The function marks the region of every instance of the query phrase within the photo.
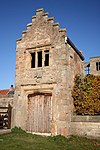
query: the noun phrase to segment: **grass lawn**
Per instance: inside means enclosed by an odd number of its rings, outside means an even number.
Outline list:
[[[66,138],[61,136],[49,137],[44,137],[36,135],[29,134],[19,129],[13,129],[12,133],[4,135],[0,135],[0,150],[100,150],[100,140],[88,139],[87,138],[75,137]]]

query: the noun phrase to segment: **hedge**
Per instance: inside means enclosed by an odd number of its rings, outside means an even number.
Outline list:
[[[75,112],[78,115],[100,115],[100,76],[87,75],[85,76],[77,75],[75,78],[75,84],[72,92],[72,96],[74,100]]]

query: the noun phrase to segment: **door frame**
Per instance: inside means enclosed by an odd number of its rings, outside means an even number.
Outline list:
[[[52,117],[51,128],[51,132],[50,134],[46,134],[48,137],[49,135],[56,136],[57,134],[57,115],[55,114],[57,114],[56,110],[57,112],[56,105],[57,107],[56,103],[56,99],[55,94],[56,96],[55,89],[56,85],[57,87],[56,83],[52,83],[54,84],[47,84],[33,85],[35,84],[23,85],[21,86],[21,90],[24,96],[25,97],[23,97],[25,101],[24,106],[25,104],[25,111],[26,111],[25,115],[26,117],[25,122],[23,122],[24,127],[25,131],[27,128],[26,126],[27,122],[26,124],[27,120],[27,109],[28,95],[38,93],[50,93],[52,94],[51,101]],[[31,132],[34,134],[45,135],[45,133],[37,133]]]
[[[26,129],[29,131],[39,133],[39,132],[42,133],[50,134],[51,133],[52,121],[52,93],[45,93],[35,92],[37,93],[29,94],[28,96],[27,103],[28,101],[27,114],[27,127],[28,125],[29,129]],[[44,102],[45,96],[49,96],[50,99],[48,100],[47,98],[47,111],[45,108],[45,100]],[[33,123],[36,119],[37,118],[39,119],[39,117],[41,117],[44,120],[40,120],[42,119],[39,120],[43,121],[41,123],[37,122],[37,121],[34,123]],[[42,110],[41,108],[39,105],[42,101],[43,102],[42,105],[43,109]],[[43,125],[42,129],[40,126],[40,132],[39,129],[40,124],[39,126],[40,123],[41,125],[43,124]],[[45,109],[47,112],[47,118],[46,118],[45,113]],[[45,124],[46,122],[48,127],[46,128],[45,129]],[[37,108],[37,106],[39,106],[38,109],[38,111],[34,108]],[[38,100],[39,103],[36,102],[38,99],[36,98],[39,98],[39,101]],[[41,110],[43,111],[42,112],[41,116],[40,115]],[[41,95],[42,97],[42,99],[40,99]],[[45,122],[44,119],[46,119]],[[50,120],[48,121],[47,121],[48,119]],[[32,118],[29,117],[31,116]],[[39,131],[34,131],[37,130]],[[35,116],[34,115],[35,112]],[[36,114],[37,116],[36,118]],[[49,116],[50,118],[48,118]],[[34,103],[35,101],[35,104]],[[49,104],[51,105],[48,105]],[[32,127],[33,126],[35,127]],[[44,132],[45,131],[47,132]]]

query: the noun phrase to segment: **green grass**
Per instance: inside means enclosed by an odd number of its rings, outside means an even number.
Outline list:
[[[100,140],[89,139],[80,137],[75,137],[73,136],[69,138],[66,138],[62,136],[48,137],[46,137],[35,135],[30,134],[26,133],[20,129],[15,128],[15,129],[12,130],[12,133],[4,135],[0,135],[0,150],[100,150]]]

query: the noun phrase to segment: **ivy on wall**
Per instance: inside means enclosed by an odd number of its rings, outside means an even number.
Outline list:
[[[80,75],[77,75],[75,78],[75,84],[72,92],[72,96],[74,100],[75,112],[78,115],[100,115],[100,76],[87,75],[84,77]]]

